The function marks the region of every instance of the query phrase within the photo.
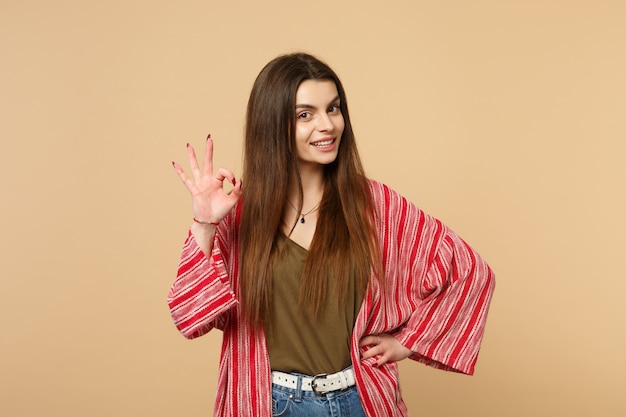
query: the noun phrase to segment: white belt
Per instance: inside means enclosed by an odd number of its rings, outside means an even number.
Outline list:
[[[272,383],[284,387],[294,389],[298,389],[298,380],[301,379],[300,389],[304,391],[312,391],[319,395],[339,390],[344,390],[356,384],[353,368],[351,367],[343,371],[331,375],[321,374],[314,377],[285,373],[277,371],[272,371]]]

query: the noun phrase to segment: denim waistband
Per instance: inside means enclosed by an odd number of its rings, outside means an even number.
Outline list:
[[[316,395],[326,395],[333,392],[342,391],[355,386],[356,382],[353,368],[350,366],[344,370],[330,375],[322,374],[316,376],[312,376],[296,373],[286,373],[276,371],[272,372],[272,385],[279,387],[293,390],[296,392],[312,393]]]

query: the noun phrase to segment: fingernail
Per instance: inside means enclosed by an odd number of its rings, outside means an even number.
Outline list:
[[[188,147],[191,145],[188,143],[185,145]]]
[[[211,134],[210,133],[207,135],[207,139],[205,140],[209,140],[211,138]]]
[[[236,184],[236,180],[233,178],[231,181],[234,187]]]
[[[176,167],[175,166],[175,162],[173,161],[172,161],[172,166]]]

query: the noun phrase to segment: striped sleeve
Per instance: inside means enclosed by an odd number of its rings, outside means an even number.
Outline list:
[[[453,232],[445,226],[434,256],[430,261],[424,278],[418,283],[422,294],[428,294],[417,305],[408,322],[396,336],[400,342],[414,352],[412,359],[440,369],[468,374],[473,374],[485,326],[489,306],[495,285],[495,277],[489,266],[475,251]]]
[[[227,272],[221,252],[219,238],[215,238],[214,246],[210,257],[205,256],[190,232],[183,247],[178,269],[177,277],[168,294],[168,303],[174,323],[180,332],[187,338],[192,339],[203,335],[215,327],[222,327],[220,323],[222,315],[237,303],[236,297],[230,285]]]

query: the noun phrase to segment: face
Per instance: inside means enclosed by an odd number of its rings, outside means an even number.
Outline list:
[[[306,166],[315,167],[331,163],[336,159],[344,126],[344,119],[340,109],[340,100],[335,82],[327,80],[306,80],[301,83],[296,93],[296,113],[295,136],[297,154],[301,169]]]

